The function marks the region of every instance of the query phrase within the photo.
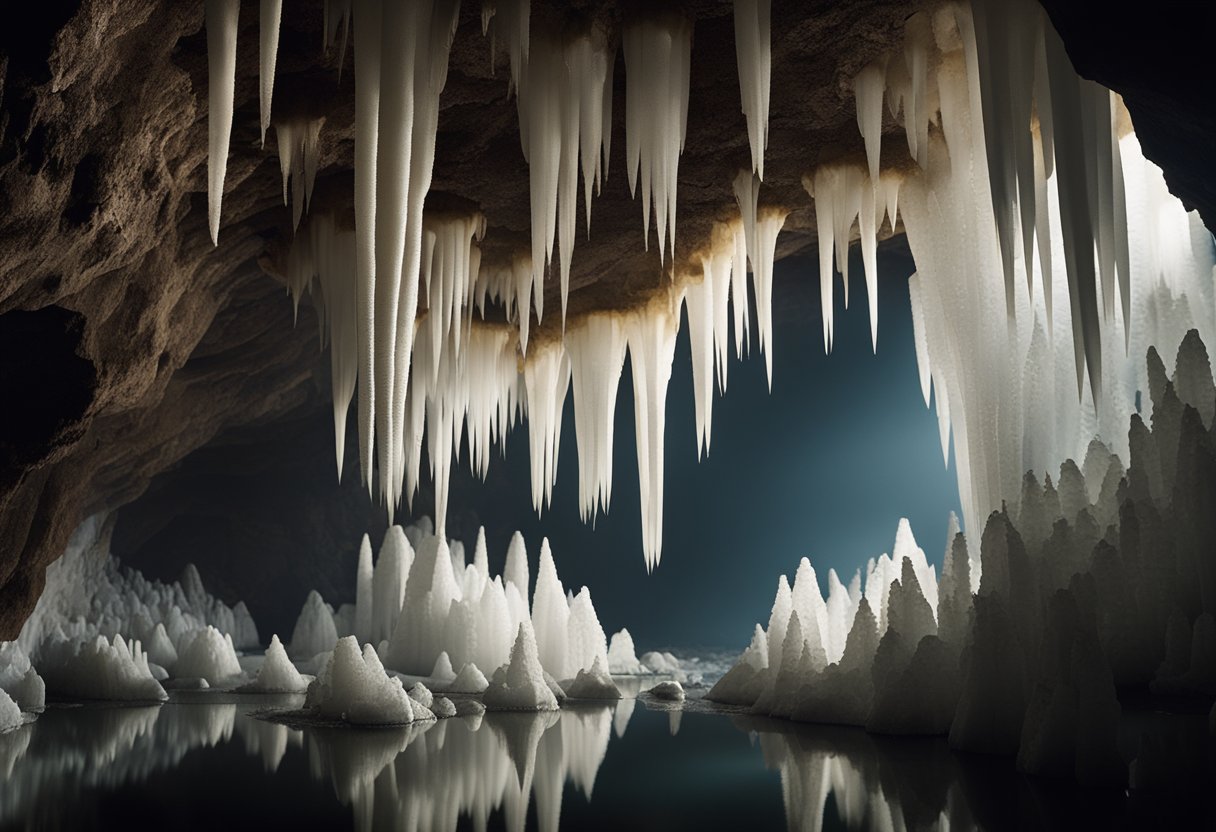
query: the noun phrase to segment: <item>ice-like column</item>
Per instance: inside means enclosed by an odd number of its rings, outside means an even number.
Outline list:
[[[622,32],[626,69],[626,147],[630,190],[635,196],[640,178],[645,242],[648,248],[652,193],[660,256],[669,251],[674,257],[678,167],[686,136],[692,29],[691,21],[679,14],[628,23]],[[667,248],[667,235],[670,227],[670,249]]]
[[[689,335],[691,351],[697,450],[698,459],[708,453],[709,437],[712,427],[712,397],[714,381],[714,285],[707,267],[700,283],[694,283],[685,287],[683,300],[688,318]]]
[[[533,507],[539,512],[551,502],[552,488],[556,478],[563,408],[569,387],[571,375],[570,361],[560,343],[534,344],[524,367],[524,380],[526,408],[528,420]]]
[[[771,390],[772,377],[772,276],[777,236],[784,223],[787,212],[780,209],[759,207],[759,178],[745,171],[739,171],[733,183],[735,196],[740,209],[747,257],[752,273],[752,283],[755,294],[757,314],[757,326],[761,349],[765,357],[767,378]],[[746,304],[736,297],[736,316],[741,306],[746,311]]]
[[[355,108],[354,191],[356,246],[358,368],[358,426],[360,470],[370,496],[373,488],[373,455],[376,405],[375,364],[375,281],[376,271],[375,246],[377,155],[380,85],[381,5],[375,0],[353,0],[355,63]]]
[[[885,60],[867,65],[856,77],[853,83],[856,105],[858,126],[864,142],[871,181],[876,183],[879,179],[882,125],[882,108],[886,77]]]
[[[282,6],[282,0],[260,0],[259,21],[259,94],[261,141],[264,146],[266,133],[270,123],[276,63],[279,40],[279,31]]]
[[[339,47],[337,61],[339,81],[345,63],[345,59],[351,23],[352,0],[325,0],[323,8],[323,51],[328,55],[329,49],[337,43]],[[339,29],[341,34],[339,39]]]
[[[764,153],[767,146],[771,66],[771,0],[734,0],[734,21],[737,62],[742,108],[747,124],[753,171],[762,180],[764,176]]]
[[[648,570],[657,566],[661,557],[662,536],[665,406],[679,324],[678,311],[657,306],[631,316],[627,335],[633,376],[638,465],[643,536],[643,551]]]
[[[284,205],[288,205],[288,194],[290,185],[293,229],[298,229],[302,216],[309,205],[319,163],[319,140],[323,119],[289,119],[276,122],[275,126],[283,189]]]
[[[207,38],[209,84],[208,95],[208,212],[209,230],[213,245],[217,245],[221,213],[221,207],[233,117],[239,0],[206,0],[205,15]]]
[[[571,370],[576,442],[579,464],[579,496],[580,514],[584,522],[593,521],[599,511],[607,513],[610,505],[613,473],[613,437],[617,395],[626,352],[626,331],[619,315],[607,313],[589,315],[566,333],[565,346]]]

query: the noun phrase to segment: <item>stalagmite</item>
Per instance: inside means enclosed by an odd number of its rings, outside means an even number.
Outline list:
[[[764,153],[767,146],[771,61],[771,0],[734,0],[734,23],[737,64],[743,113],[747,122],[753,172],[763,181],[764,175]]]
[[[679,14],[628,23],[622,32],[626,69],[626,137],[627,169],[631,194],[635,195],[640,177],[645,242],[648,249],[652,192],[660,257],[669,251],[674,258],[678,167],[686,136],[692,29],[691,22]],[[666,245],[670,227],[670,250]]]
[[[270,123],[276,63],[279,40],[279,30],[282,7],[282,0],[260,0],[259,29],[259,94],[261,141],[264,146],[266,133]]]
[[[224,184],[233,117],[237,34],[240,0],[207,0],[205,7],[207,38],[209,83],[208,92],[208,215],[210,235],[214,246],[218,244],[218,237]]]
[[[368,535],[364,534],[361,542],[356,577],[356,605],[355,634],[361,644],[372,641],[374,608],[374,575],[371,543]]]

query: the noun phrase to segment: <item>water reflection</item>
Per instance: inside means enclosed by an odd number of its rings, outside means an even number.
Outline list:
[[[779,773],[788,828],[800,832],[819,832],[825,828],[886,832],[953,829],[1216,828],[1216,811],[1207,796],[1216,780],[1210,753],[1204,750],[1202,715],[1154,713],[1134,715],[1125,731],[1125,750],[1132,749],[1146,735],[1173,739],[1175,749],[1191,739],[1192,753],[1176,756],[1160,781],[1169,785],[1155,791],[1132,791],[1116,788],[1078,788],[1074,783],[1018,774],[1011,759],[955,753],[943,738],[895,738],[872,735],[855,728],[828,726],[796,726],[766,719],[734,717],[736,726],[757,739],[766,767]],[[1129,735],[1147,724],[1151,733]]]
[[[303,750],[311,780],[328,785],[339,802],[350,808],[357,829],[455,830],[462,816],[470,818],[476,829],[485,829],[494,813],[502,811],[507,830],[524,830],[533,800],[540,830],[559,828],[563,793],[568,782],[589,801],[616,722],[622,732],[632,710],[632,700],[618,712],[605,705],[540,714],[495,714],[418,724],[398,729],[295,728],[249,715],[267,704],[172,703],[161,707],[97,707],[51,708],[36,722],[0,736],[0,826],[73,827],[71,808],[82,791],[114,789],[147,781],[152,775],[177,768],[189,752],[237,742],[247,756],[259,760],[266,775],[277,773],[290,747]]]
[[[250,715],[271,705],[299,706],[271,699],[230,701],[215,696],[180,699],[162,707],[53,707],[34,723],[0,736],[0,828],[80,828],[87,824],[122,825],[99,794],[119,792],[138,821],[161,789],[175,795],[203,795],[246,823],[246,813],[261,811],[274,824],[285,805],[294,805],[304,825],[349,826],[362,830],[558,829],[563,821],[569,827],[630,828],[640,813],[678,818],[674,826],[781,826],[782,817],[790,830],[909,830],[913,829],[1120,828],[1142,823],[1212,828],[1212,809],[1201,804],[1213,783],[1206,743],[1196,753],[1153,762],[1156,781],[1184,786],[1162,793],[1093,792],[1018,776],[1010,761],[956,755],[942,739],[884,739],[850,728],[799,725],[741,716],[705,715],[706,706],[691,701],[685,711],[645,699],[564,709],[561,713],[484,715],[382,730],[294,727]],[[1203,736],[1206,715],[1129,724],[1129,734]],[[225,825],[224,818],[186,817],[186,824],[211,828]]]

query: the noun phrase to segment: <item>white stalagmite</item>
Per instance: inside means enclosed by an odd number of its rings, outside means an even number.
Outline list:
[[[597,666],[604,669],[608,668],[608,643],[592,602],[590,590],[584,586],[569,604],[566,673],[572,675],[585,671],[590,671]]]
[[[355,637],[348,637],[338,641],[324,669],[308,687],[304,708],[323,718],[340,720],[359,725],[402,724],[414,722],[417,712],[398,678],[388,676],[375,651],[367,644],[361,652]],[[423,718],[432,718],[427,710],[423,709]]]
[[[282,7],[282,0],[260,0],[259,21],[259,94],[261,141],[264,146],[266,133],[270,123],[277,55],[279,40],[279,32]]]
[[[308,680],[299,673],[289,659],[285,650],[276,633],[265,653],[264,660],[253,682],[238,688],[239,692],[280,693],[302,693],[308,688]]]
[[[361,644],[371,641],[373,631],[374,585],[374,576],[372,550],[369,536],[364,534],[360,546],[356,578],[356,601],[355,634]]]
[[[771,0],[734,0],[734,25],[736,44],[736,53],[742,108],[747,124],[753,171],[762,180],[764,176],[764,153],[767,146],[771,66]]]
[[[649,311],[634,314],[629,320],[627,333],[633,378],[635,423],[643,536],[643,552],[648,570],[657,566],[661,557],[663,532],[663,494],[665,406],[679,324],[678,309],[674,311],[660,299]]]
[[[332,609],[314,589],[308,595],[295,624],[289,646],[290,654],[297,659],[307,660],[318,654],[331,650],[338,639]]]
[[[670,227],[670,253],[674,258],[678,167],[686,136],[692,31],[692,23],[680,14],[627,23],[622,33],[626,70],[626,135],[627,169],[631,194],[635,194],[640,177],[645,241],[648,249],[652,193],[660,257],[667,252],[667,235]]]
[[[406,595],[408,577],[416,555],[401,527],[394,525],[387,530],[373,571],[372,582],[372,601],[371,632],[366,641],[375,644],[392,636]]]
[[[577,668],[570,668],[568,650],[570,608],[567,603],[564,589],[558,576],[547,538],[542,541],[540,552],[536,586],[532,604],[531,627],[535,634],[536,648],[540,662],[551,675],[558,679],[569,678]]]
[[[233,117],[239,0],[206,0],[205,11],[207,37],[209,82],[208,95],[208,215],[210,235],[214,246],[218,241],[221,207]]]

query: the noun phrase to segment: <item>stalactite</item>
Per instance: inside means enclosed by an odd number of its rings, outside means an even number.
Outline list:
[[[259,29],[260,40],[259,47],[259,92],[261,143],[264,147],[266,132],[270,124],[275,72],[279,39],[279,29],[282,7],[282,0],[260,0]]]
[[[237,32],[240,0],[207,0],[205,7],[207,38],[209,82],[208,93],[208,214],[209,230],[213,245],[217,245],[221,214],[221,207],[233,117]]]

